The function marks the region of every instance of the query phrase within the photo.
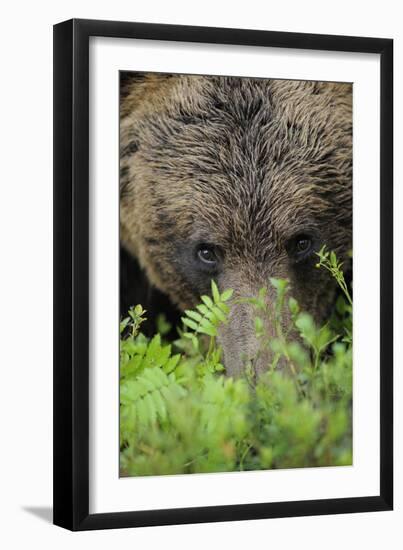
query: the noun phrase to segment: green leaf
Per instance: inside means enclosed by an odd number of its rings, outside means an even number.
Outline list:
[[[224,302],[228,301],[232,296],[233,294],[233,290],[231,289],[226,289],[221,295],[221,301]]]
[[[213,311],[214,315],[217,319],[217,320],[222,322],[225,323],[227,322],[227,318],[225,314],[219,307],[215,307]],[[218,304],[217,306],[219,306]]]
[[[311,315],[307,313],[300,313],[295,323],[296,326],[299,330],[301,335],[311,346],[315,348],[316,328],[313,319]]]
[[[182,317],[181,319],[184,325],[196,331],[198,330],[198,324],[190,319],[185,317]]]
[[[230,310],[229,306],[226,304],[222,302],[219,302],[217,305],[218,308],[227,316],[229,314]]]
[[[255,320],[255,331],[257,336],[261,336],[263,333],[263,329],[264,327],[262,319],[260,317],[256,317]]]
[[[289,309],[292,315],[294,316],[298,314],[299,310],[299,306],[297,301],[292,297],[290,297],[288,301]]]
[[[207,319],[203,319],[203,320],[200,324],[200,328],[199,330],[205,334],[212,336],[216,336],[217,335],[217,331],[215,326]]]
[[[288,282],[286,279],[270,278],[270,281],[273,287],[279,292],[283,292],[286,290],[288,283]]]
[[[147,423],[155,424],[157,417],[157,410],[152,397],[150,393],[149,393],[144,397],[144,401],[145,407],[147,411]],[[159,392],[155,392],[153,393],[157,393]]]
[[[163,399],[161,394],[159,391],[155,391],[153,395],[153,402],[155,409],[157,417],[164,421],[167,417],[167,410],[164,399]]]
[[[213,306],[214,305],[213,302],[209,296],[204,295],[200,297],[202,298],[201,299],[208,308],[211,309]]]
[[[159,314],[156,319],[156,325],[157,331],[160,335],[164,336],[169,333],[172,327],[172,325],[166,320],[166,316],[163,314]]]
[[[185,314],[190,318],[198,322],[199,322],[202,320],[203,316],[199,313],[195,311],[191,310],[185,310]]]
[[[267,294],[267,289],[266,287],[262,287],[259,291],[258,295],[259,299],[260,300],[264,300]]]
[[[215,303],[218,303],[220,300],[220,294],[217,286],[214,280],[211,280],[211,286],[213,298]]]
[[[148,346],[145,359],[148,363],[152,363],[155,359],[161,348],[161,338],[159,334],[156,334],[152,339]]]
[[[120,322],[120,333],[122,333],[127,326],[131,318],[127,317]]]
[[[169,359],[163,366],[164,371],[168,374],[174,371],[178,364],[181,358],[181,354],[176,354],[169,358]]]
[[[209,313],[210,309],[205,305],[204,304],[200,304],[196,306],[197,310],[204,316]]]

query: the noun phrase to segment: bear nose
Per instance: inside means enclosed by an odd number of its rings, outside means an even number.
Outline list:
[[[220,326],[218,340],[223,349],[223,358],[227,374],[228,376],[239,377],[243,375],[247,364],[251,365],[256,375],[259,375],[267,370],[271,360],[271,353],[268,346],[262,347],[262,341],[256,336],[255,329],[255,319],[257,315],[255,308],[251,304],[245,303],[236,303],[232,306],[228,320],[228,324]],[[268,336],[274,336],[272,327],[267,323],[265,323],[265,334]]]

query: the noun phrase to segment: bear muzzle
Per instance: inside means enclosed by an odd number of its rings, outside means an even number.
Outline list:
[[[270,367],[275,356],[270,347],[270,340],[277,337],[276,328],[273,322],[275,302],[275,296],[274,289],[268,287],[267,283],[262,282],[254,284],[237,284],[232,279],[231,284],[225,284],[225,288],[233,288],[234,294],[229,304],[231,308],[228,318],[228,322],[219,326],[218,342],[223,348],[223,359],[226,370],[227,376],[239,377],[243,375],[247,366],[257,376],[267,371]],[[265,298],[266,312],[259,311],[256,307],[247,301],[248,298],[256,297],[260,288],[267,286],[267,293]],[[255,325],[256,318],[260,318],[263,326],[262,336],[257,335]],[[281,325],[286,329],[290,322],[289,314],[285,311]],[[281,369],[281,362],[275,367]]]

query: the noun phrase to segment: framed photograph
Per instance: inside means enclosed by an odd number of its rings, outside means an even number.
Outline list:
[[[385,39],[71,19],[54,26],[54,524],[73,530],[82,530],[389,510],[393,507],[393,305],[393,195],[392,166],[393,40]]]

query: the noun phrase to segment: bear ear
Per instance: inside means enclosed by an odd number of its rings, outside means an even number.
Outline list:
[[[121,116],[125,116],[127,114],[141,102],[141,100],[146,98],[149,92],[154,91],[161,85],[174,76],[173,74],[169,73],[133,72],[135,71],[120,71],[120,81],[119,85],[120,89],[120,102]]]

